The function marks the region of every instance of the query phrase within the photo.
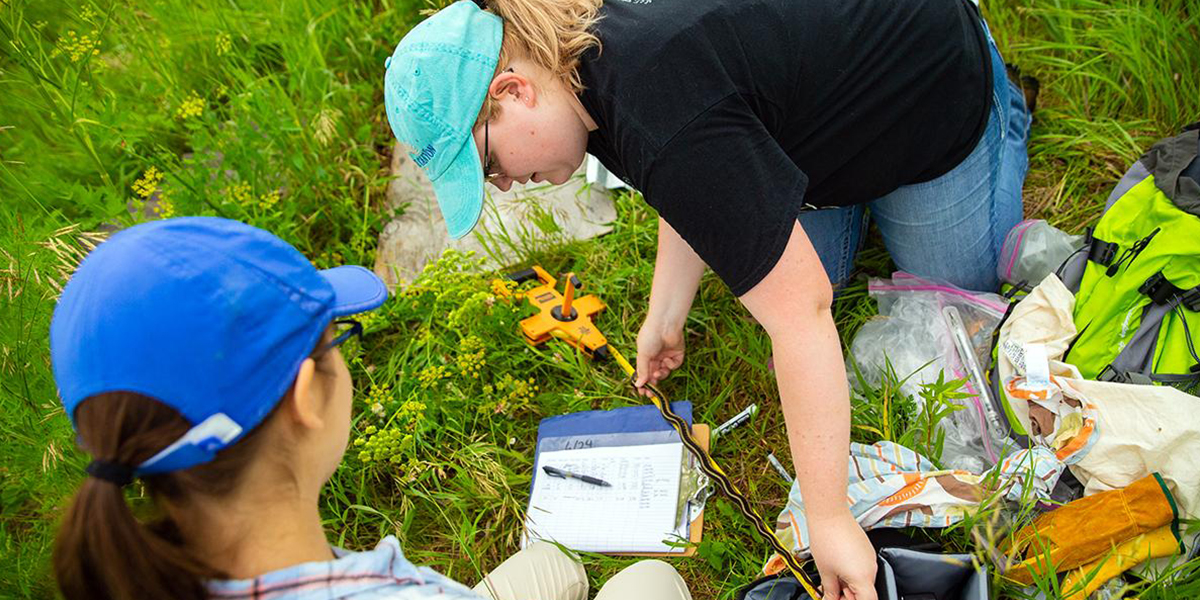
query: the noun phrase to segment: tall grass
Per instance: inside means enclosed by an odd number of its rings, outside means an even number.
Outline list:
[[[1156,140],[1178,132],[1183,125],[1200,120],[1200,55],[1200,11],[1193,0],[1131,1],[1064,0],[1048,1],[1023,0],[983,4],[1006,60],[1039,77],[1044,91],[1030,145],[1031,171],[1026,187],[1027,212],[1073,230],[1093,222],[1114,181]]]
[[[55,521],[81,477],[83,459],[57,402],[48,360],[47,324],[64,270],[93,239],[84,233],[110,230],[162,215],[223,215],[267,228],[296,245],[322,266],[342,261],[371,265],[378,232],[390,216],[383,205],[391,138],[382,112],[381,62],[427,3],[411,0],[347,3],[334,0],[159,0],[131,3],[0,0],[0,311],[0,597],[53,597],[47,564]],[[383,535],[398,535],[411,558],[471,583],[516,549],[538,419],[561,412],[637,404],[616,368],[590,363],[557,341],[538,351],[525,347],[514,330],[521,309],[490,299],[489,279],[460,255],[437,265],[418,286],[369,319],[363,343],[347,348],[357,385],[355,437],[364,441],[351,449],[321,500],[330,540],[354,550],[369,547]],[[1030,150],[1032,170],[1025,189],[1028,212],[1074,230],[1092,221],[1118,175],[1153,141],[1200,117],[1200,12],[1192,1],[1024,0],[983,5],[1005,57],[1043,82]],[[788,490],[764,459],[770,451],[787,458],[766,336],[718,280],[706,277],[687,323],[688,361],[663,387],[672,398],[693,400],[699,421],[720,422],[754,402],[763,409],[754,421],[722,438],[713,453],[767,516],[783,505]],[[637,196],[620,196],[614,232],[599,240],[532,252],[527,262],[539,262],[552,272],[576,271],[609,306],[599,323],[612,343],[629,350],[644,313],[653,269],[654,217]],[[708,513],[700,560],[675,561],[697,598],[727,598],[763,564],[768,550],[730,505],[716,499]],[[895,438],[927,426],[902,398],[884,403],[869,398],[895,398],[897,381],[888,380],[856,410],[856,440],[873,442],[871,428]],[[875,311],[862,278],[843,290],[834,311],[844,342]],[[1135,588],[1146,599],[1200,596],[1200,577],[1194,563]],[[971,531],[983,530],[996,511],[989,507],[971,522],[937,535],[951,550],[979,550]],[[891,266],[876,237],[859,257],[863,274],[886,275]],[[589,575],[599,584],[629,560],[588,555]],[[493,244],[521,248],[521,240],[497,240]],[[147,502],[135,488],[130,499],[140,507]],[[997,580],[1007,598],[1021,593]]]
[[[326,0],[255,2],[192,1],[82,2],[12,0],[0,3],[0,254],[0,497],[1,596],[53,596],[47,563],[53,525],[80,476],[82,464],[57,400],[48,364],[47,332],[59,259],[47,242],[58,240],[56,248],[75,247],[79,231],[110,230],[160,215],[218,215],[243,220],[278,233],[322,265],[345,261],[370,265],[378,231],[389,216],[383,210],[389,132],[381,110],[381,61],[417,17],[419,0],[348,3]]]
[[[94,227],[104,224],[123,226],[157,214],[209,214],[238,219],[269,228],[316,257],[368,262],[381,223],[388,130],[379,107],[382,58],[416,17],[416,2],[341,3],[324,0],[261,3],[189,2],[108,3],[8,2],[0,13],[4,94],[0,177],[10,214]]]

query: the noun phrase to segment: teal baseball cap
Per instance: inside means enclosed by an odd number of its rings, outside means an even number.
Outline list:
[[[474,228],[482,212],[484,193],[484,172],[472,132],[496,69],[503,35],[502,21],[498,16],[483,10],[470,0],[461,0],[436,13],[413,28],[400,42],[385,63],[384,99],[388,121],[397,139],[413,149],[411,157],[430,179],[450,236],[455,239],[463,237]]]

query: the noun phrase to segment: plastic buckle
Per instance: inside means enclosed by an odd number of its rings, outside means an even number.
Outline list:
[[[1119,383],[1127,383],[1127,379],[1124,374],[1117,371],[1109,363],[1096,377],[1096,381]]]
[[[1200,287],[1196,287],[1185,291],[1180,294],[1181,303],[1188,309],[1194,312],[1200,312]]]
[[[1156,304],[1160,305],[1165,304],[1177,295],[1181,294],[1181,290],[1169,282],[1161,272],[1157,272],[1144,282],[1138,289],[1139,292],[1147,296]]]
[[[1109,266],[1115,257],[1119,246],[1115,243],[1105,242],[1090,235],[1091,239],[1088,252],[1088,260],[1104,266]]]
[[[1127,373],[1125,383],[1128,383],[1136,385],[1153,385],[1153,381],[1151,377],[1142,373]]]

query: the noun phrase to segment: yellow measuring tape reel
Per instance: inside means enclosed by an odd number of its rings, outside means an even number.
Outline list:
[[[537,347],[552,337],[562,339],[591,357],[603,359],[611,356],[625,372],[632,386],[636,379],[636,370],[616,348],[612,347],[594,325],[591,319],[605,308],[598,298],[589,295],[574,301],[574,291],[583,285],[573,273],[566,276],[565,295],[556,290],[556,280],[538,265],[530,269],[509,275],[508,280],[518,283],[536,278],[542,284],[524,294],[539,312],[521,322],[521,329],[527,342]],[[654,386],[649,384],[644,387],[651,392],[652,402],[665,420],[669,422],[679,435],[684,445],[696,458],[700,468],[730,500],[736,504],[739,510],[753,525],[756,530],[784,560],[788,568],[812,599],[821,598],[815,586],[803,571],[801,563],[775,536],[744,494],[730,479],[708,452],[700,446],[687,422],[674,413],[664,395]],[[500,295],[512,295],[509,287],[502,281],[496,280],[494,287]]]

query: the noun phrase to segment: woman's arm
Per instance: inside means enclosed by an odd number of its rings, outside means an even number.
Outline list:
[[[683,327],[705,269],[705,263],[666,221],[659,218],[657,256],[647,316],[638,336],[637,371],[637,385],[658,382],[682,363],[684,351]]]
[[[657,254],[648,315],[648,320],[652,317],[666,324],[682,327],[694,299],[701,278],[705,269],[705,263],[670,225],[660,217],[659,221]]]
[[[832,289],[819,258],[800,225],[796,221],[783,255],[766,277],[740,299],[767,331],[772,341],[779,390],[794,466],[805,504],[812,551],[822,578],[825,598],[875,599],[874,583],[876,564],[872,547],[847,507],[846,496],[850,422],[849,395],[842,353],[831,311]]]

